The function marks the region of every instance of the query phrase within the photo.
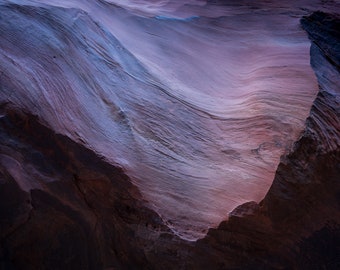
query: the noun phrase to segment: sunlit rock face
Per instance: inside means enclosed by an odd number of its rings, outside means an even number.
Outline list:
[[[149,204],[177,234],[184,238],[195,239],[203,236],[208,228],[214,226],[227,217],[228,213],[244,201],[260,201],[269,189],[280,157],[299,135],[318,88],[315,77],[309,65],[309,40],[299,25],[299,18],[315,8],[331,9],[335,4],[322,5],[317,1],[296,1],[283,4],[279,2],[225,1],[51,1],[1,1],[0,12],[1,103],[7,103],[38,116],[44,124],[93,150],[112,164],[120,166],[139,188]],[[25,183],[24,190],[35,188],[34,183]]]

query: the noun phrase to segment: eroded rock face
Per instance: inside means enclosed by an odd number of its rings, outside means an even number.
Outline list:
[[[281,1],[246,1],[225,3],[221,5],[203,1],[153,1],[148,6],[146,1],[55,1],[3,1],[0,6],[1,17],[0,26],[1,101],[11,103],[38,117],[45,125],[96,152],[112,164],[122,167],[150,205],[177,234],[186,239],[194,240],[204,236],[208,228],[216,226],[238,205],[250,200],[258,202],[265,196],[271,184],[280,157],[298,137],[318,89],[316,80],[309,63],[309,42],[306,34],[299,25],[299,18],[317,5],[318,1],[298,1],[292,6]]]
[[[329,15],[319,12],[301,20],[303,27],[307,31],[312,42],[311,51],[311,63],[319,80],[320,90],[306,122],[305,130],[288,155],[282,158],[277,170],[274,181],[266,197],[258,204],[251,202],[238,207],[232,212],[228,221],[222,222],[218,228],[210,230],[207,237],[198,242],[198,258],[202,258],[204,252],[208,252],[211,257],[207,260],[203,259],[197,263],[196,268],[214,262],[214,268],[267,269],[338,269],[340,264],[339,256],[340,224],[340,177],[340,92],[339,57],[340,20],[338,15]]]
[[[0,235],[1,239],[0,254],[0,269],[103,269],[110,268],[117,269],[146,268],[150,265],[149,250],[161,261],[164,253],[169,259],[171,252],[165,252],[170,246],[164,243],[171,240],[174,253],[176,242],[180,242],[163,223],[156,213],[146,208],[138,190],[132,185],[130,180],[122,170],[107,163],[91,151],[63,136],[56,134],[40,124],[34,116],[17,112],[5,107],[0,120],[1,151],[0,212]],[[177,264],[174,257],[171,265]]]
[[[339,19],[337,15],[316,13],[303,19],[301,23],[311,38],[311,63],[319,82],[320,90],[307,118],[304,131],[289,154],[282,158],[275,175],[274,181],[268,193],[260,203],[249,202],[238,207],[216,229],[210,229],[207,236],[196,242],[185,241],[176,236],[173,232],[143,198],[123,169],[83,146],[91,136],[78,134],[78,142],[57,133],[63,130],[62,121],[51,122],[58,118],[52,105],[45,108],[51,119],[40,118],[39,109],[35,103],[41,99],[48,101],[50,97],[30,96],[36,89],[60,86],[61,91],[68,93],[65,85],[71,82],[74,90],[78,84],[88,87],[86,76],[78,81],[62,80],[68,74],[60,72],[57,67],[79,67],[80,73],[88,68],[95,70],[101,63],[94,67],[82,66],[71,59],[61,62],[54,66],[59,79],[53,78],[49,82],[44,76],[44,66],[34,66],[42,74],[40,79],[18,77],[14,82],[16,70],[33,68],[29,58],[22,67],[5,53],[0,54],[9,66],[2,74],[1,81],[0,161],[0,267],[6,269],[214,269],[339,269],[340,195],[339,177],[340,173],[339,99]],[[146,87],[144,82],[140,82],[146,71],[128,52],[124,51],[115,61],[106,63],[110,68],[113,64],[115,75],[131,86]],[[74,17],[60,9],[45,9],[15,6],[15,12],[2,13],[8,19],[1,22],[5,26],[12,17],[29,21],[28,16],[37,17],[59,27],[63,25],[60,19],[73,21]],[[0,45],[12,52],[11,57],[20,56],[27,50],[37,50],[24,43],[12,48],[7,41],[16,39],[12,37]],[[119,42],[105,34],[104,29],[98,37],[97,45],[121,46]],[[118,109],[110,112],[123,127],[133,118],[131,113],[127,118]],[[86,99],[85,104],[96,104],[87,91],[79,91],[74,100]],[[88,26],[98,27],[84,14],[72,9],[72,14],[82,17],[80,21]],[[74,104],[65,99],[55,101],[66,106],[60,113],[72,120],[66,111]],[[95,47],[86,47],[85,39],[80,42],[86,48],[95,50],[98,62],[107,60]],[[90,106],[84,111],[78,111],[84,118],[96,119]],[[16,98],[15,91],[20,88],[27,96],[27,101]],[[104,97],[98,101],[108,110],[114,105]],[[65,38],[72,48],[73,43],[78,44],[79,40],[71,35]],[[137,82],[125,76],[128,71],[138,75]],[[103,80],[110,80],[102,69],[97,75]],[[26,30],[17,26],[7,26],[19,32]],[[53,55],[41,53],[50,61],[54,61]],[[32,36],[27,38],[40,40],[32,30]],[[39,87],[35,88],[27,82],[35,82]],[[78,20],[73,26],[84,27]],[[101,134],[95,130],[90,132],[93,136]],[[55,48],[56,52],[63,54],[62,48]],[[182,112],[190,113],[186,108]],[[53,91],[46,94],[54,95]]]

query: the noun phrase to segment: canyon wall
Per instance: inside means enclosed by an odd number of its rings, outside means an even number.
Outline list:
[[[318,89],[317,82],[309,63],[309,40],[299,24],[299,18],[317,5],[319,1],[298,1],[295,5],[273,1],[269,3],[246,1],[217,4],[201,1],[105,1],[54,1],[2,0],[0,28],[1,88],[0,101],[9,103],[38,117],[43,124],[97,153],[110,163],[123,168],[153,210],[157,212],[173,231],[183,238],[193,240],[204,237],[209,227],[217,226],[237,206],[248,201],[260,201],[266,194],[272,182],[279,159],[299,136]]]
[[[163,155],[153,157],[144,155],[141,146],[141,138],[154,138],[166,131],[159,123],[168,123],[170,133],[188,129],[173,117],[181,115],[185,119],[194,119],[197,130],[207,130],[200,121],[204,118],[191,118],[197,111],[195,107],[181,105],[185,98],[178,102],[178,92],[169,98],[170,85],[159,84],[157,77],[113,36],[87,14],[72,8],[24,6],[4,3],[1,7],[1,52],[0,185],[0,269],[248,269],[339,269],[340,218],[339,214],[340,136],[339,16],[318,12],[302,19],[301,23],[311,41],[311,65],[319,82],[319,91],[312,105],[301,134],[288,153],[281,158],[272,185],[262,201],[242,204],[230,213],[228,219],[196,241],[185,241],[185,226],[201,227],[189,221],[177,224],[182,230],[182,234],[174,230],[174,226],[158,207],[153,206],[139,187],[143,183],[133,178],[139,175],[155,176],[154,185],[160,174],[151,174],[146,165],[128,165],[144,158],[160,159]],[[189,193],[182,193],[176,204],[163,202],[173,213]],[[168,111],[175,113],[169,119],[156,112],[169,100]],[[148,120],[138,126],[138,119],[142,116]],[[183,207],[183,219],[190,219]],[[267,147],[252,152],[256,156]],[[219,204],[219,211],[230,212]],[[157,134],[148,134],[158,126]],[[143,101],[144,110],[135,99]],[[203,209],[205,215],[209,217],[209,209]],[[168,166],[166,159],[161,162],[162,166]],[[227,155],[236,155],[230,148]],[[81,36],[90,29],[91,35]],[[302,46],[296,53],[306,46],[302,38]],[[193,212],[198,214],[198,204]],[[289,142],[281,148],[289,148]],[[295,129],[296,137],[300,129]],[[126,155],[127,161],[121,160]]]

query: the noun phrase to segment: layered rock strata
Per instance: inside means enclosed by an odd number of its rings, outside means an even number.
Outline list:
[[[238,4],[234,1],[220,5],[198,1],[152,1],[126,1],[124,6],[117,5],[123,1],[105,1],[89,0],[55,1],[0,0],[0,28],[1,102],[9,102],[38,117],[46,126],[103,156],[109,163],[122,167],[150,205],[181,238],[195,240],[204,236],[209,228],[218,225],[237,206],[250,200],[258,202],[265,196],[272,182],[279,159],[298,137],[317,91],[317,83],[309,62],[309,42],[306,34],[299,25],[299,17],[308,12],[300,7],[312,8],[318,1],[298,1],[293,5],[272,1],[269,5],[262,2],[242,1]]]
[[[231,213],[228,221],[222,222],[217,229],[211,229],[206,237],[196,244],[198,259],[192,268],[203,269],[208,266],[217,269],[338,269],[340,265],[340,158],[340,57],[340,24],[339,15],[329,15],[321,12],[317,12],[312,15],[301,20],[302,26],[308,33],[312,43],[311,48],[311,63],[319,82],[320,90],[314,102],[309,116],[306,121],[305,130],[288,155],[281,158],[273,183],[268,193],[260,203],[250,202],[238,207]]]
[[[311,63],[319,82],[320,89],[305,124],[305,129],[289,154],[281,158],[273,183],[268,193],[260,203],[250,202],[237,207],[230,215],[228,220],[223,222],[216,229],[210,229],[206,237],[196,242],[188,242],[177,237],[154,211],[150,209],[147,203],[122,169],[109,163],[92,151],[64,136],[57,134],[48,127],[45,120],[24,112],[22,107],[12,102],[1,104],[0,133],[1,138],[0,177],[0,267],[6,269],[248,269],[339,269],[340,215],[340,187],[339,183],[340,167],[340,118],[339,33],[340,25],[338,15],[329,15],[318,12],[300,21],[311,39]],[[19,87],[21,83],[13,82],[13,86]]]

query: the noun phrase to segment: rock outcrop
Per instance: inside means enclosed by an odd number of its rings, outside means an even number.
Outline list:
[[[132,185],[131,181],[121,169],[111,165],[91,151],[64,136],[57,134],[40,124],[37,117],[14,110],[7,105],[3,105],[1,109],[0,130],[1,146],[0,165],[0,221],[0,269],[119,269],[148,268],[153,256],[162,261],[163,254],[171,261],[171,253],[176,251],[176,242],[181,243],[162,222],[159,216],[147,207],[136,187]],[[170,266],[174,266],[179,263],[174,255]],[[172,252],[166,252],[169,248],[167,242],[171,240]],[[181,247],[186,246],[182,242]],[[151,256],[148,250],[152,250]]]

